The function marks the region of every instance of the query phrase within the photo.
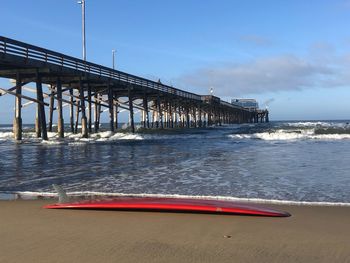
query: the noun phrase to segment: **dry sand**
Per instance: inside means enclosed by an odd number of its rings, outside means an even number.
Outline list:
[[[350,262],[350,207],[273,206],[276,208],[289,211],[293,217],[285,218],[278,218],[220,215],[175,213],[68,210],[48,210],[40,208],[50,201],[0,201],[0,262],[8,263],[17,262],[120,262],[282,262]]]

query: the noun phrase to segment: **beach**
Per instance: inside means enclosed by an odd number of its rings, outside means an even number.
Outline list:
[[[304,206],[283,206],[269,205],[269,207],[290,212],[293,216],[286,218],[279,218],[227,215],[118,211],[56,210],[42,209],[43,205],[54,202],[53,200],[16,200],[14,201],[0,201],[0,262],[150,262],[350,262],[350,207]]]

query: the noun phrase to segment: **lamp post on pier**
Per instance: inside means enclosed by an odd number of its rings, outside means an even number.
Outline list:
[[[116,50],[114,49],[112,49],[112,64],[114,70],[115,68],[115,56]]]
[[[83,52],[83,60],[86,61],[86,42],[85,25],[85,0],[80,0],[82,1],[78,1],[78,5],[79,3],[82,7],[82,36]]]

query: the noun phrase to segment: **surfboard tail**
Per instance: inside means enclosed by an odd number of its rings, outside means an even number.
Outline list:
[[[62,187],[58,185],[54,184],[52,185],[55,190],[58,194],[59,201],[58,202],[63,204],[65,203],[69,203],[70,201],[69,197],[68,196]]]

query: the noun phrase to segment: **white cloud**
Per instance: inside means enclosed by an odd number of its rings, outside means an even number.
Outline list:
[[[350,56],[337,56],[332,54],[325,59],[312,55],[304,58],[294,55],[284,55],[266,58],[259,58],[253,61],[242,63],[233,64],[233,63],[222,64],[218,66],[199,69],[198,70],[184,75],[179,78],[179,83],[192,88],[202,88],[204,94],[210,87],[214,87],[215,93],[220,96],[241,96],[247,94],[252,94],[291,90],[299,90],[309,88],[333,88],[339,86],[350,85],[350,76],[349,72],[350,64]]]

